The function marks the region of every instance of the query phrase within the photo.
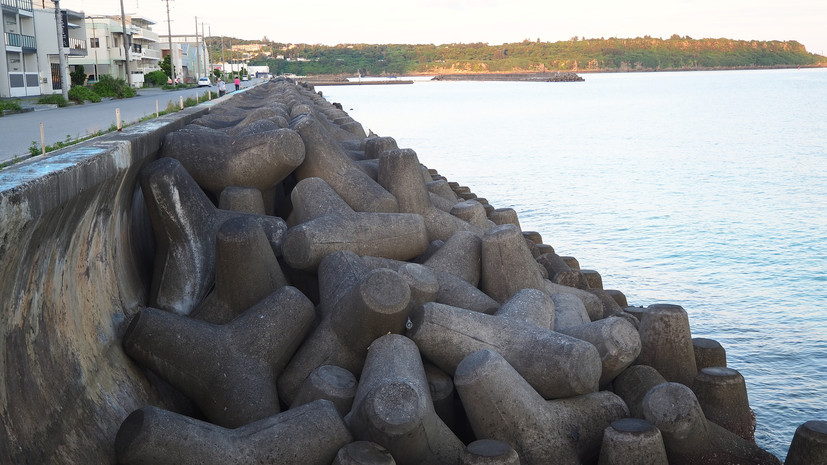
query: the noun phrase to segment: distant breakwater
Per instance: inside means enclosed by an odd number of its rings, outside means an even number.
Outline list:
[[[585,79],[573,72],[563,71],[558,72],[536,73],[479,73],[441,74],[434,77],[433,80],[442,81],[513,81],[540,82],[581,82]]]

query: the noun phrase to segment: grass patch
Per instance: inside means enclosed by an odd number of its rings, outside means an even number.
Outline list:
[[[104,131],[99,131],[77,139],[72,139],[68,133],[63,141],[59,141],[51,145],[46,145],[45,150],[47,153],[53,151],[67,147],[104,134]],[[28,151],[32,156],[36,156],[42,154],[42,146],[35,141],[32,141]]]
[[[11,100],[0,100],[0,117],[2,117],[2,112],[6,110],[13,111],[21,111],[22,109],[21,105],[17,101]]]
[[[60,107],[64,107],[68,105],[68,100],[64,99],[62,95],[58,94],[49,95],[43,96],[38,99],[38,104],[55,104]]]

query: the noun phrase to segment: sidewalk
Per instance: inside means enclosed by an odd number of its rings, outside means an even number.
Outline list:
[[[74,104],[60,109],[55,105],[41,105],[36,103],[37,97],[23,100],[32,100],[23,106],[32,107],[35,111],[7,115],[0,118],[0,164],[16,158],[26,158],[30,155],[29,148],[34,144],[38,149],[41,145],[40,126],[42,122],[46,146],[69,139],[74,140],[101,131],[106,131],[116,123],[116,109],[120,110],[122,124],[126,125],[137,122],[145,116],[154,114],[156,110],[156,101],[159,112],[165,110],[168,104],[179,105],[180,99],[195,98],[203,99],[206,92],[210,90],[217,94],[217,86],[168,91],[157,88],[138,89],[138,95],[128,99],[111,99],[96,103]],[[250,80],[246,87],[255,84]]]

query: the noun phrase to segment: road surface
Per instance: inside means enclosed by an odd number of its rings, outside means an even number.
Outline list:
[[[159,110],[163,111],[169,102],[178,105],[180,95],[185,99],[194,97],[198,94],[200,100],[206,96],[207,87],[182,90],[166,91],[159,89],[138,89],[138,95],[132,98],[107,100],[99,103],[88,103],[58,108],[51,108],[32,112],[13,114],[0,117],[0,163],[12,160],[16,157],[24,158],[30,156],[29,149],[33,141],[40,148],[40,122],[44,127],[44,137],[47,146],[68,138],[75,139],[100,131],[107,131],[116,121],[116,108],[120,109],[123,125],[136,122],[146,115],[155,114],[157,99]],[[243,88],[253,85],[260,80],[254,80],[241,82]],[[231,81],[226,85],[229,93],[234,87]],[[217,85],[210,88],[214,93],[218,92]]]

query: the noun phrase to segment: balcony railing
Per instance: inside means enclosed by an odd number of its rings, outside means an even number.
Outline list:
[[[4,7],[8,8],[24,10],[29,11],[33,11],[33,4],[32,0],[0,0],[0,4]]]
[[[134,26],[131,27],[133,34],[133,40],[145,40],[151,42],[158,42],[159,37],[158,34],[150,30]]]
[[[87,44],[85,40],[70,37],[69,40],[70,45],[69,50],[69,54],[75,56],[87,56]]]
[[[70,48],[75,49],[81,49],[85,50],[87,47],[86,41],[82,39],[75,38],[69,37]]]
[[[152,49],[144,48],[142,53],[141,58],[156,60],[161,60],[161,51]]]
[[[21,47],[23,49],[36,50],[36,42],[35,37],[31,36],[13,33],[5,32],[5,42],[7,46],[17,47]]]

